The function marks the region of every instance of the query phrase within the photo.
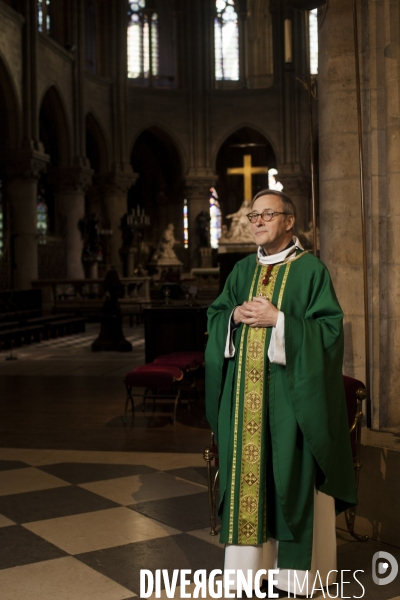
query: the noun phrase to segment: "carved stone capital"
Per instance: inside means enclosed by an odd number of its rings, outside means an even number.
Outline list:
[[[72,166],[74,167],[54,168],[49,169],[48,179],[49,183],[53,184],[56,192],[79,192],[84,193],[91,187],[92,183],[93,170],[86,167],[78,166]]]
[[[135,184],[140,174],[134,172],[131,165],[122,165],[122,168],[116,169],[104,177],[102,182],[105,188],[105,192],[110,195],[115,194],[126,194],[131,186]]]
[[[50,160],[50,156],[39,150],[29,149],[10,153],[1,161],[5,166],[6,173],[9,179],[19,178],[26,179],[38,179],[41,173],[46,170]]]
[[[184,184],[185,194],[189,202],[191,198],[208,198],[211,187],[215,186],[217,178],[215,175],[211,177],[188,177],[184,179]]]
[[[310,177],[303,175],[286,175],[279,171],[277,179],[281,182],[284,187],[283,192],[285,193],[290,197],[291,195],[296,196],[307,196],[311,194],[311,184]]]

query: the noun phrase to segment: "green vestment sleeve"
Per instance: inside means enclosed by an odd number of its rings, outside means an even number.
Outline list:
[[[206,416],[212,430],[218,441],[218,417],[220,401],[220,397],[224,382],[224,353],[228,327],[233,309],[239,304],[236,291],[237,285],[237,277],[238,267],[236,265],[227,280],[223,291],[211,306],[208,311],[208,339],[205,356],[206,372]]]
[[[356,503],[355,480],[351,454],[346,405],[342,375],[343,345],[342,311],[337,301],[328,271],[321,262],[308,255],[297,262],[303,263],[303,268],[310,264],[309,298],[302,317],[292,306],[291,294],[287,294],[282,304],[282,309],[285,314],[286,375],[289,392],[288,399],[306,441],[318,465],[316,485],[323,492],[336,497],[336,508],[338,512]],[[301,286],[300,278],[296,283],[297,274],[294,268],[292,284]]]

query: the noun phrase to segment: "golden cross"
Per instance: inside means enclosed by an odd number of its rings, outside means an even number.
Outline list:
[[[252,201],[252,174],[264,174],[268,173],[268,167],[253,167],[252,164],[251,155],[244,155],[243,160],[243,167],[233,168],[227,168],[227,175],[244,175],[244,201]]]

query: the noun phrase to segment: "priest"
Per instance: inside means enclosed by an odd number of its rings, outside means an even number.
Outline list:
[[[206,408],[208,420],[218,442],[220,473],[220,499],[219,512],[222,521],[220,541],[225,544],[225,570],[241,571],[279,568],[277,587],[285,592],[307,593],[294,588],[297,579],[301,583],[307,573],[309,583],[318,574],[325,586],[335,582],[336,556],[335,515],[357,503],[342,375],[343,347],[342,315],[327,269],[318,258],[304,251],[294,234],[295,206],[284,193],[267,189],[255,195],[248,217],[253,237],[258,247],[256,255],[251,255],[237,263],[228,278],[222,293],[210,307],[208,325],[209,339],[206,352]]]

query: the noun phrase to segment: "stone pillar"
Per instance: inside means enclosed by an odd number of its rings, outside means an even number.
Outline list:
[[[56,197],[56,203],[65,223],[66,252],[67,256],[67,277],[70,279],[84,279],[84,270],[82,262],[83,239],[79,227],[79,222],[84,218],[85,212],[85,199],[83,190],[78,190],[71,188],[65,188],[57,192]]]
[[[106,212],[112,232],[110,243],[110,256],[111,264],[116,270],[119,276],[123,277],[123,264],[120,252],[122,245],[121,218],[127,213],[127,193],[129,189],[137,180],[138,174],[134,173],[130,165],[126,165],[126,169],[122,172],[117,172],[112,174],[108,177],[105,189],[104,199]]]
[[[92,170],[82,167],[70,167],[72,168],[58,169],[52,172],[50,180],[55,186],[55,195],[56,205],[62,222],[61,227],[66,239],[67,269],[67,277],[70,279],[83,279],[85,276],[82,261],[83,240],[80,228],[80,221],[85,217],[85,192],[90,187],[92,174]]]
[[[344,312],[345,342],[344,373],[365,381],[365,362],[362,253],[357,117],[355,70],[352,19],[352,4],[346,0],[331,0],[319,33],[319,100],[320,222],[321,258],[329,268],[338,298]]]
[[[27,289],[31,287],[31,281],[38,278],[38,262],[36,210],[37,198],[37,179],[19,179],[15,178],[8,182],[7,188],[11,203],[12,209],[12,228],[14,239],[14,257],[16,270],[14,281],[17,289]]]
[[[296,222],[295,229],[299,232],[303,232],[308,229],[309,222],[312,217],[309,210],[309,201],[311,194],[311,183],[310,178],[305,177],[303,173],[297,173],[289,172],[282,166],[278,171],[277,179],[281,182],[284,187],[283,192],[291,198],[296,207]]]
[[[11,159],[7,166],[8,181],[7,188],[11,206],[11,229],[14,242],[14,261],[15,265],[14,278],[14,284],[17,289],[30,289],[31,281],[37,279],[38,275],[37,221],[37,183],[40,172],[46,168],[49,157],[40,151],[31,150],[26,152],[20,153]]]
[[[196,216],[202,211],[209,211],[210,188],[216,184],[216,176],[210,177],[187,177],[185,180],[185,192],[188,203],[188,219],[189,241],[189,248],[190,264],[191,268],[195,267],[200,265],[199,244],[199,240],[196,231]]]
[[[400,30],[400,12],[399,3],[392,0],[384,0],[380,15],[377,9],[380,3],[370,2],[370,24],[375,29],[374,34],[376,46],[375,52],[378,58],[383,57],[383,80],[385,99],[384,109],[385,113],[385,160],[380,159],[378,176],[375,180],[372,235],[381,228],[379,244],[373,248],[375,276],[373,283],[374,298],[371,308],[375,309],[377,283],[376,278],[380,275],[379,288],[379,302],[387,298],[386,308],[382,306],[379,314],[374,316],[375,329],[379,329],[374,338],[376,345],[380,344],[380,361],[373,360],[374,376],[379,383],[379,409],[374,410],[374,426],[399,430],[400,424],[400,404],[399,397],[400,375],[398,358],[400,354],[400,308],[399,304],[400,288],[400,240],[399,236],[400,214],[399,196],[400,176],[400,96],[399,92],[400,80],[399,66]],[[379,180],[386,174],[385,204],[379,189]],[[384,153],[378,137],[375,141],[376,148],[373,157]],[[377,97],[373,93],[371,98],[375,101],[371,108],[371,112],[375,118]],[[387,251],[387,268],[384,262],[385,257],[382,250]],[[378,86],[378,96],[383,97],[383,91]],[[374,117],[373,125],[380,126]],[[375,257],[379,250],[379,260]]]

